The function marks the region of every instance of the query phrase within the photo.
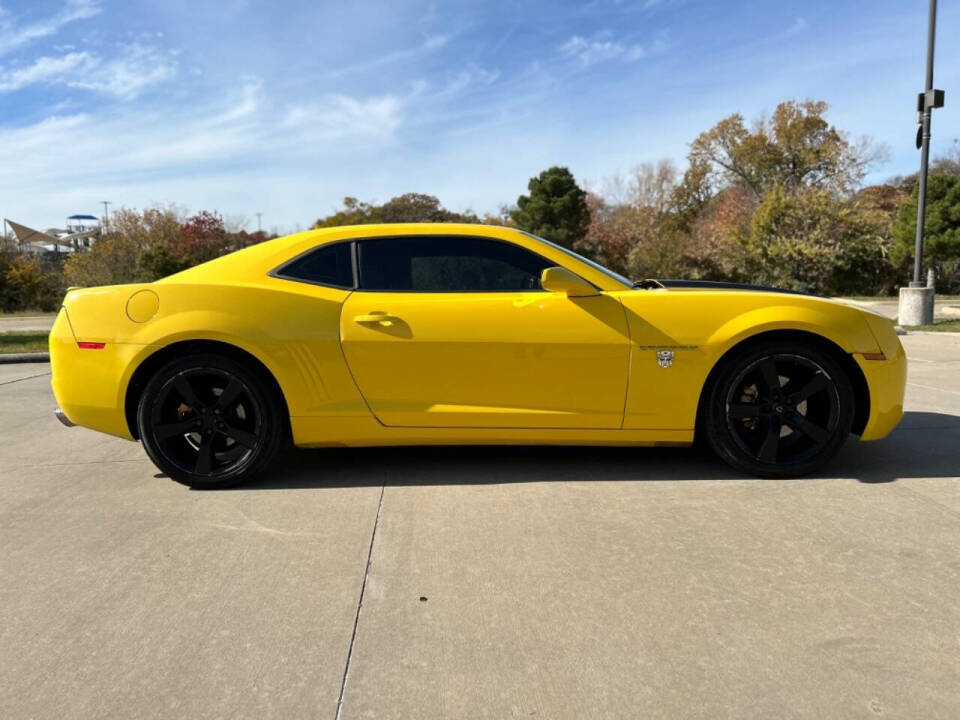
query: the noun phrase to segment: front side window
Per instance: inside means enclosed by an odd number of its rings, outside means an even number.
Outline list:
[[[351,253],[351,245],[348,241],[323,246],[304,254],[285,265],[276,272],[276,276],[317,284],[348,289],[354,286]]]
[[[617,282],[629,287],[633,287],[633,281],[613,271],[594,261],[571,250],[546,239],[525,231],[520,230],[522,233],[538,241],[542,242],[563,253],[580,261]]]
[[[539,290],[541,272],[552,264],[544,258],[512,244],[489,239],[450,236],[391,238],[365,240],[358,243],[360,286],[364,290],[412,292],[494,292]]]

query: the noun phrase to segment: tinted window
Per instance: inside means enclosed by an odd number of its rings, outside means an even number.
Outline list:
[[[504,242],[475,238],[441,236],[435,237],[392,238],[366,240],[359,243],[360,285],[364,289],[377,290],[425,292],[474,292],[539,290],[541,272],[552,263],[526,250]]]
[[[347,288],[354,287],[350,243],[337,243],[331,245],[323,246],[296,259],[282,268],[277,274],[282,277],[326,285]]]

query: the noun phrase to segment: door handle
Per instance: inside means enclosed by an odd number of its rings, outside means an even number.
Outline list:
[[[357,315],[353,318],[356,323],[363,325],[376,323],[383,327],[389,327],[396,323],[402,322],[400,317],[383,312],[371,312],[373,313]]]

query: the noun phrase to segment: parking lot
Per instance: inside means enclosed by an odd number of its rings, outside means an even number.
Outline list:
[[[912,334],[903,339],[911,361],[905,421],[886,441],[849,444],[825,475],[793,482],[741,478],[708,456],[686,449],[519,448],[358,449],[290,452],[271,476],[253,486],[222,492],[194,492],[159,476],[138,445],[55,422],[47,365],[0,365],[0,717],[7,718],[471,718],[957,718],[960,709],[960,335]]]

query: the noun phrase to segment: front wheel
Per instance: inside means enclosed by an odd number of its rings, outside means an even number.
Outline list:
[[[719,457],[735,468],[760,477],[795,477],[808,474],[820,468],[837,453],[849,434],[854,414],[854,397],[848,377],[832,356],[815,345],[795,342],[766,342],[738,351],[725,361],[709,390],[704,424],[708,442]]]
[[[233,359],[211,354],[198,354],[174,360],[160,369],[146,385],[138,407],[137,417],[140,436],[147,454],[156,465],[173,480],[194,488],[209,489],[229,487],[251,479],[265,469],[282,444],[283,432],[282,412],[274,392],[257,374]]]

